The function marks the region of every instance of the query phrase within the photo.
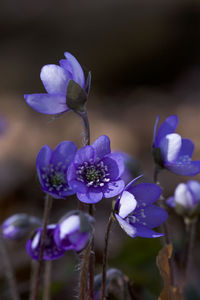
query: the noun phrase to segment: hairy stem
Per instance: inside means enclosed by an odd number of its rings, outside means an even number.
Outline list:
[[[91,247],[90,243],[84,251],[83,257],[81,261],[80,274],[80,281],[79,296],[79,300],[88,300],[88,287],[87,283],[88,273],[88,262],[90,254]]]
[[[45,261],[45,265],[44,278],[44,291],[43,300],[50,300],[50,290],[51,278],[51,274],[52,262],[50,261]]]
[[[168,245],[172,243],[169,229],[168,223],[166,220],[161,227],[163,231],[164,235],[164,244]],[[175,284],[175,280],[174,276],[175,272],[174,267],[174,261],[173,256],[172,257],[169,261],[170,270],[170,274],[171,284],[173,287]],[[158,168],[155,165],[154,170],[154,174],[153,179],[154,177],[154,183],[160,186],[160,183],[158,178],[159,172]],[[160,200],[160,207],[165,208],[164,201],[165,200],[163,196],[164,195],[161,195]]]
[[[37,300],[39,296],[39,292],[41,276],[43,263],[43,254],[45,245],[46,229],[48,222],[49,217],[52,204],[52,197],[48,195],[46,195],[45,200],[45,205],[43,219],[43,223],[41,235],[40,247],[39,256],[39,260],[35,274],[35,280],[33,280],[34,283],[33,290],[31,291],[31,295],[30,299],[33,300]]]
[[[101,300],[105,300],[106,286],[106,272],[107,268],[108,250],[108,246],[109,236],[111,228],[113,221],[113,216],[111,212],[107,226],[105,236],[105,243],[103,255],[103,261],[102,278],[102,285],[101,296]]]
[[[187,281],[188,273],[192,260],[192,251],[194,247],[195,236],[196,232],[196,226],[198,218],[196,218],[192,220],[185,219],[186,231],[186,242],[184,255],[183,260],[183,272],[182,287],[183,285],[183,288]]]
[[[2,236],[0,234],[0,249],[2,260],[4,267],[5,271],[5,275],[7,279],[10,288],[10,292],[12,296],[12,299],[14,300],[19,300],[20,298],[17,287],[17,285],[12,267],[8,254],[8,251],[7,251],[5,242]]]

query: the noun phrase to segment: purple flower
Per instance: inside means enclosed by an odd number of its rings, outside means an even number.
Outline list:
[[[91,235],[93,231],[93,226],[94,220],[91,216],[80,211],[72,211],[62,218],[60,222],[58,224],[55,230],[54,237],[56,243],[59,248],[66,250],[73,250],[77,252],[79,252],[83,250],[87,245],[91,237]]]
[[[161,168],[165,168],[176,174],[188,176],[193,176],[200,172],[200,161],[192,161],[192,156],[194,149],[194,145],[192,141],[188,139],[182,139],[180,135],[174,132],[176,128],[178,123],[178,118],[174,115],[170,115],[162,124],[157,131],[157,126],[159,121],[159,117],[157,117],[154,130],[154,134],[153,149],[154,159],[157,165]]]
[[[67,106],[67,92],[69,81],[71,80],[78,84],[83,91],[87,94],[89,93],[91,76],[89,75],[86,83],[84,73],[78,61],[71,53],[65,52],[64,54],[66,59],[60,60],[60,66],[53,64],[45,65],[41,70],[40,77],[47,92],[48,93],[36,94],[28,94],[24,95],[27,104],[37,111],[41,113],[48,114],[57,114],[65,112],[71,109]]]
[[[133,238],[137,236],[142,237],[153,238],[163,236],[163,234],[155,232],[153,228],[161,225],[167,218],[167,214],[165,210],[153,204],[155,202],[158,200],[162,192],[160,187],[154,184],[148,183],[143,183],[132,186],[139,177],[129,183],[125,188],[117,200],[115,205],[114,214],[119,224],[122,228],[129,236]]]
[[[102,135],[90,146],[86,146],[78,150],[74,158],[73,162],[68,169],[68,180],[69,184],[75,193],[76,193],[79,200],[86,203],[96,203],[100,201],[103,197],[108,198],[114,197],[120,193],[124,187],[124,181],[120,177],[124,170],[124,164],[122,159],[120,155],[115,153],[111,153],[110,146],[110,139],[106,136]]]
[[[36,161],[36,165],[38,177],[43,191],[48,194],[55,198],[61,198],[65,199],[65,197],[74,194],[73,190],[71,188],[68,184],[67,177],[67,171],[69,166],[75,155],[77,148],[73,142],[69,141],[64,141],[57,145],[54,151],[47,145],[43,146],[38,155]]]
[[[200,183],[196,181],[192,180],[191,180],[186,183],[180,183],[176,188],[174,194],[174,196],[167,199],[167,204],[175,209],[178,213],[182,215],[191,216],[197,213],[199,213],[200,203]]]
[[[54,231],[56,227],[55,223],[47,226],[46,236],[45,239],[44,248],[43,259],[46,260],[52,260],[60,258],[65,252],[65,250],[58,248],[54,240]],[[26,250],[30,257],[35,260],[39,260],[40,245],[41,241],[41,236],[42,228],[38,228],[35,232],[31,239],[28,240],[26,244]]]
[[[2,229],[2,234],[4,238],[11,240],[19,240],[25,237],[30,230],[35,226],[37,226],[41,225],[41,220],[33,216],[28,216],[30,215],[23,213],[19,213],[21,214],[16,214],[11,216],[4,221],[1,227]]]

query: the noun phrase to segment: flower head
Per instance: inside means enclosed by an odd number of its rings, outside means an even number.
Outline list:
[[[48,93],[36,94],[27,94],[24,96],[27,104],[37,111],[46,114],[58,114],[70,110],[67,104],[67,95],[69,82],[72,81],[79,86],[82,91],[87,95],[88,95],[90,87],[90,83],[91,77],[89,72],[89,74],[87,82],[85,82],[85,77],[82,68],[76,58],[72,54],[65,52],[64,54],[66,59],[60,60],[60,66],[53,64],[49,64],[44,66],[41,70],[40,77],[47,92]]]
[[[163,234],[158,233],[153,230],[153,228],[161,225],[167,218],[167,214],[165,210],[152,203],[156,202],[158,200],[162,192],[160,187],[154,184],[148,183],[143,183],[132,186],[138,178],[136,178],[127,185],[117,200],[115,205],[114,212],[115,217],[119,224],[126,233],[133,238],[137,236],[142,237],[153,238],[163,236]]]
[[[48,194],[55,198],[61,198],[65,199],[65,197],[74,194],[73,190],[71,188],[68,184],[67,177],[67,171],[69,166],[75,155],[77,149],[75,144],[70,141],[64,141],[57,145],[54,151],[47,145],[43,146],[38,155],[36,161],[36,165],[38,177],[43,191]]]
[[[75,193],[76,193],[79,200],[86,203],[96,203],[100,201],[103,197],[108,198],[114,197],[119,194],[122,190],[124,186],[124,181],[120,177],[124,170],[124,164],[122,159],[120,155],[115,153],[111,153],[110,146],[110,139],[106,136],[102,135],[90,146],[86,146],[78,150],[74,158],[73,162],[68,169],[68,180],[69,184]]]
[[[55,223],[47,226],[47,229],[45,239],[44,248],[43,259],[46,260],[52,260],[62,257],[65,252],[65,250],[59,248],[56,244],[54,240],[54,231],[56,227]],[[42,228],[38,228],[34,233],[31,239],[28,240],[26,244],[26,250],[30,257],[35,260],[39,260],[41,237]]]
[[[83,250],[87,245],[91,237],[91,235],[93,231],[93,226],[94,220],[91,216],[80,211],[72,211],[62,218],[55,229],[54,236],[55,241],[58,247],[63,249],[66,250],[73,250],[77,252],[79,252]]]
[[[16,214],[11,216],[4,221],[1,227],[2,229],[2,234],[4,238],[11,240],[19,240],[25,237],[30,230],[35,226],[37,226],[41,225],[41,220],[33,216],[28,216],[30,215],[23,213],[19,213],[21,214]]]
[[[188,176],[193,176],[200,172],[200,161],[192,161],[192,156],[194,149],[194,145],[192,141],[188,139],[183,138],[178,134],[174,132],[176,128],[178,123],[178,118],[174,115],[170,115],[162,124],[157,131],[157,127],[159,120],[159,116],[157,119],[155,125],[154,132],[153,151],[155,163],[161,168],[165,168],[176,174]]]
[[[191,180],[186,183],[180,183],[176,188],[174,194],[174,196],[167,199],[167,204],[175,209],[177,212],[179,214],[190,217],[199,213],[200,205],[200,183],[196,181],[192,180]]]

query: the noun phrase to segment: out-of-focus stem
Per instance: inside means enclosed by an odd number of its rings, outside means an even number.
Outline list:
[[[111,228],[113,221],[113,216],[111,212],[107,226],[105,236],[105,243],[103,257],[103,261],[102,278],[102,285],[101,296],[101,300],[105,300],[106,286],[106,272],[107,268],[108,250],[108,246],[109,236]]]
[[[185,250],[183,260],[183,272],[182,287],[183,285],[183,288],[187,281],[187,277],[190,266],[192,262],[192,251],[194,247],[195,236],[196,232],[196,226],[198,218],[195,218],[192,220],[185,219],[186,233],[186,239]]]
[[[50,292],[51,278],[51,274],[52,262],[50,261],[45,261],[45,265],[44,278],[44,291],[43,300],[50,300],[51,296],[50,298]]]
[[[41,276],[42,271],[43,259],[43,254],[45,245],[46,229],[48,222],[49,217],[52,204],[52,197],[48,195],[46,195],[45,200],[45,205],[43,219],[43,224],[42,228],[40,246],[39,257],[39,261],[37,267],[37,269],[35,275],[35,280],[33,280],[34,284],[33,289],[31,292],[31,296],[30,299],[33,300],[37,300],[39,296],[39,292]]]
[[[88,276],[88,262],[90,254],[91,248],[91,246],[90,243],[84,251],[83,258],[81,259],[80,274],[80,279],[79,296],[79,300],[88,300],[88,284],[87,280]]]
[[[17,287],[17,285],[12,267],[8,254],[8,252],[6,248],[5,242],[3,238],[0,233],[0,249],[2,260],[5,270],[5,275],[7,279],[10,288],[10,292],[12,296],[12,299],[14,300],[20,300],[20,296]]]

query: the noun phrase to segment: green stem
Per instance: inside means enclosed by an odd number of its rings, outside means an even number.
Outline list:
[[[12,299],[15,300],[19,300],[20,298],[20,296],[18,292],[16,280],[14,274],[10,260],[8,255],[8,251],[7,251],[5,242],[2,236],[0,234],[0,250],[5,270],[5,275],[7,279],[10,288],[10,292],[12,296]]]
[[[106,272],[107,268],[108,252],[108,246],[109,236],[111,228],[113,221],[113,215],[111,212],[107,226],[105,236],[105,244],[103,256],[103,261],[102,278],[102,285],[101,296],[101,300],[105,300],[106,286]]]
[[[39,290],[41,277],[43,262],[43,254],[45,246],[45,240],[47,228],[48,221],[52,204],[52,197],[48,195],[46,195],[45,200],[45,205],[43,219],[43,223],[41,235],[40,247],[39,256],[39,260],[35,274],[35,280],[33,280],[34,284],[33,289],[31,292],[31,296],[30,299],[33,300],[38,300],[39,294]]]

